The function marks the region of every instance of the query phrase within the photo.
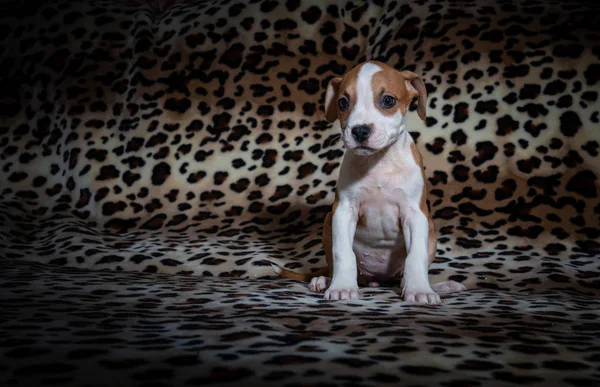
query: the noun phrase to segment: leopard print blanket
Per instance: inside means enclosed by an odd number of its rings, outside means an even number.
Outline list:
[[[1,1],[0,57],[0,384],[8,386],[201,385],[425,385],[429,386],[530,385],[598,385],[600,381],[600,181],[600,100],[600,7],[590,2],[472,1],[389,1],[357,2],[328,0],[172,1]],[[323,218],[330,209],[343,153],[339,124],[326,123],[322,105],[328,80],[371,58],[422,75],[428,91],[427,119],[423,124],[412,105],[406,121],[424,160],[429,202],[438,237],[437,257],[430,269],[430,281],[455,280],[467,286],[467,292],[444,295],[441,308],[404,304],[397,288],[362,289],[360,301],[329,302],[310,292],[304,283],[275,277],[271,263],[301,273],[323,266],[324,256],[320,236]]]

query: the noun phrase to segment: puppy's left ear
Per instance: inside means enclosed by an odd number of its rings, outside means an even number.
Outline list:
[[[423,81],[420,76],[410,71],[405,70],[400,72],[405,79],[407,89],[413,96],[418,95],[418,101],[417,112],[420,118],[425,122],[426,116],[426,109],[427,93],[425,85]]]
[[[334,100],[338,93],[340,84],[342,79],[340,76],[335,78],[331,79],[327,87],[325,99],[325,117],[328,122],[334,122],[338,117],[338,110],[337,101]]]

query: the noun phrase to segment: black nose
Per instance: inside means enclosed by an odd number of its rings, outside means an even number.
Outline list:
[[[352,128],[351,131],[352,136],[359,142],[363,142],[368,139],[368,138],[370,134],[370,127],[367,125],[357,125]]]

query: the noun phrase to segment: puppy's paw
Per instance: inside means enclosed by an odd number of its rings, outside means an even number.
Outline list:
[[[338,300],[355,299],[359,299],[358,285],[350,286],[337,286],[331,285],[325,292],[324,299],[329,300]]]
[[[440,282],[438,283],[430,285],[432,289],[437,292],[455,292],[467,290],[466,286],[462,284],[455,281],[448,281]]]
[[[412,303],[416,303],[432,305],[441,305],[441,300],[439,295],[430,288],[428,289],[423,289],[405,290],[404,294],[404,298],[406,302]]]
[[[311,291],[320,293],[324,291],[329,287],[331,280],[329,277],[321,276],[317,276],[319,277],[313,277],[310,282],[308,286]]]

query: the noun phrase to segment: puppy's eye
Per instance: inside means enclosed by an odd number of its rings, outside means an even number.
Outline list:
[[[382,107],[387,109],[391,108],[396,105],[396,100],[394,97],[387,95],[386,95],[382,98],[381,105]]]
[[[349,107],[349,102],[347,98],[345,97],[343,97],[338,100],[338,105],[341,111],[346,111]]]

